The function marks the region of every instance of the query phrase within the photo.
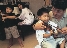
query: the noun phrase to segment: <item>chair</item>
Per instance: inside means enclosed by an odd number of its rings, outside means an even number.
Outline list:
[[[25,40],[25,36],[31,34],[29,33],[34,33],[35,31],[32,26],[33,26],[34,23],[38,21],[36,20],[30,25],[28,25],[18,26],[18,30],[20,30],[21,30],[20,35],[23,39],[23,42]],[[20,29],[20,28],[21,28],[22,29]]]

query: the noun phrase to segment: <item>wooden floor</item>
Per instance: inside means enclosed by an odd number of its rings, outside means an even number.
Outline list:
[[[33,34],[31,34],[25,37],[25,41],[22,40],[22,41],[24,45],[24,47],[22,48],[34,48],[38,43],[36,39],[36,36],[34,32]],[[8,46],[8,40],[2,41],[0,39],[0,48],[7,48]],[[17,40],[15,38],[14,40],[14,45],[10,48],[21,48]],[[65,47],[66,45],[66,48],[67,48],[67,43],[66,43]]]
[[[36,39],[35,33],[32,34],[25,37],[25,41],[22,40],[22,41],[24,45],[24,47],[22,48],[34,48],[38,43]],[[4,40],[6,41],[0,41],[0,48],[7,48],[8,44],[8,40]],[[17,40],[15,38],[14,40],[14,45],[10,48],[21,48]]]

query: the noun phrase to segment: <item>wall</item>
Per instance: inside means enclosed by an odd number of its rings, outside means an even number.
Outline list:
[[[31,4],[29,6],[31,11],[35,14],[36,17],[37,15],[37,10],[43,6],[44,4],[44,0],[20,0],[23,2],[29,2]]]

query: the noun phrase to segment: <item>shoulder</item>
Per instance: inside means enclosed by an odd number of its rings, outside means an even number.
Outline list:
[[[63,17],[67,18],[67,14],[65,12]]]
[[[29,9],[27,8],[23,8],[22,11],[24,10],[24,11]]]
[[[67,21],[67,14],[65,12],[63,18],[66,23]]]
[[[31,13],[31,10],[27,8],[25,8],[21,10],[23,11],[21,12],[30,13]]]

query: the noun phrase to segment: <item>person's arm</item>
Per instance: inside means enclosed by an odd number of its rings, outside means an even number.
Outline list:
[[[36,30],[43,30],[44,28],[43,22],[38,23],[40,22],[37,22],[37,23],[33,25],[33,29]]]
[[[7,19],[15,19],[17,17],[15,16],[6,16]]]
[[[20,14],[21,15],[17,17],[18,19],[23,20],[24,18],[25,12],[23,12]]]
[[[43,34],[43,38],[47,38],[51,36],[53,33],[52,29],[49,34],[45,34],[47,33]]]
[[[47,38],[51,36],[51,34],[43,34],[43,38]]]
[[[31,25],[32,24],[34,20],[34,16],[29,16],[25,17],[25,19],[20,23],[23,25]]]
[[[34,20],[34,16],[28,16],[27,18],[26,16],[22,22],[19,22],[20,25],[31,25],[32,24]]]
[[[30,11],[23,9],[22,12],[18,18],[22,20],[24,20],[18,24],[22,25],[31,25],[32,24],[34,20],[34,16],[33,15]],[[29,14],[30,13],[32,14]]]
[[[7,17],[2,17],[2,21],[4,21],[6,19],[15,19],[17,17],[15,16],[5,16]]]
[[[22,23],[22,25],[30,25],[34,22],[31,20],[30,20],[25,19]]]
[[[61,29],[63,31],[61,33],[67,34],[67,27],[65,27]]]

